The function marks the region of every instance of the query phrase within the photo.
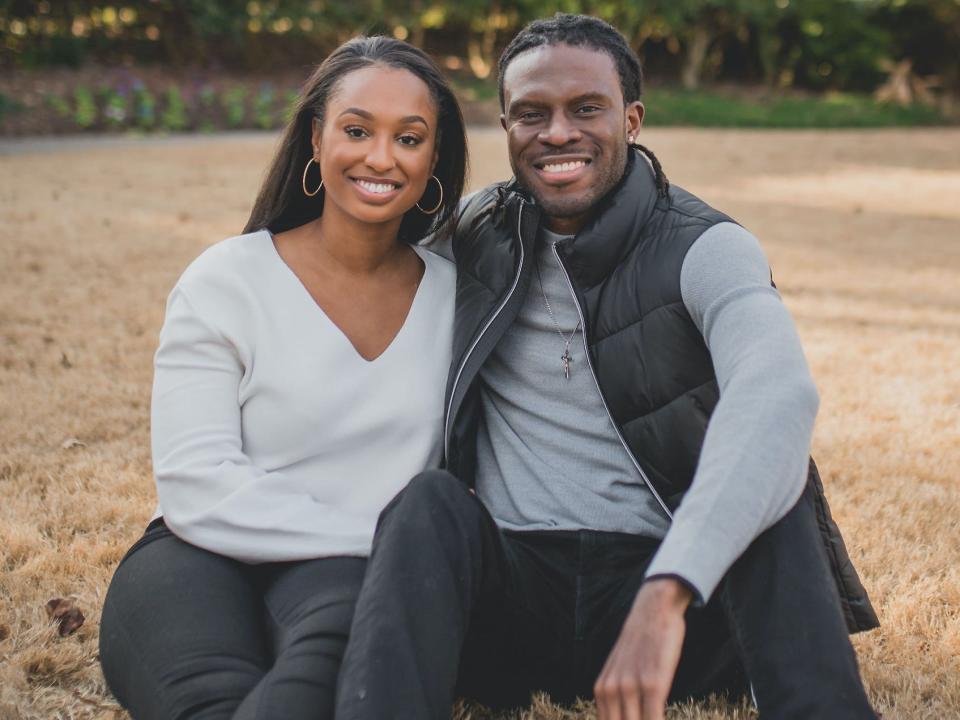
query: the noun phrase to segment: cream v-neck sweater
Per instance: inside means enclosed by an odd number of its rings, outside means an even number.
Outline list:
[[[363,359],[340,329],[326,315],[276,251],[270,233],[263,231],[227,239],[209,248],[189,266],[171,292],[156,357],[152,405],[152,451],[160,514],[174,533],[194,545],[246,562],[283,561],[338,555],[367,556],[378,516],[389,500],[418,472],[438,465],[441,459],[444,386],[450,360],[456,272],[452,263],[422,248],[414,248],[425,263],[425,272],[405,322],[388,348],[372,362]]]

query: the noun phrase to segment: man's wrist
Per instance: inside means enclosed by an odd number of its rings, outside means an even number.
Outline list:
[[[695,594],[686,583],[675,577],[660,576],[647,579],[640,588],[661,609],[683,614],[695,598]]]
[[[670,579],[678,583],[689,591],[692,597],[691,598],[689,604],[695,607],[701,607],[705,604],[705,600],[698,586],[685,576],[683,575],[671,572],[658,572],[649,574],[643,582],[646,583],[656,580]]]

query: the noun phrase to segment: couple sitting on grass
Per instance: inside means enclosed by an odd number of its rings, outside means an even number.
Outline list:
[[[644,113],[640,62],[616,29],[592,17],[559,15],[527,25],[509,44],[499,62],[500,102],[514,177],[462,198],[467,162],[464,124],[450,87],[425,53],[396,39],[356,37],[333,52],[309,80],[243,234],[216,244],[191,264],[170,294],[156,359],[151,432],[160,510],[114,574],[102,615],[101,658],[108,685],[134,718],[446,719],[459,696],[496,708],[523,707],[538,690],[560,703],[594,697],[602,720],[663,719],[666,702],[715,694],[753,697],[763,718],[873,718],[848,636],[878,623],[829,513],[809,447],[819,400],[793,323],[775,288],[758,240],[729,217],[669,182],[654,154],[638,142]]]

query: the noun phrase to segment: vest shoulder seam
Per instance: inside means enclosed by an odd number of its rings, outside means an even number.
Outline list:
[[[625,421],[621,426],[624,427],[648,417],[666,408],[692,392],[708,386],[717,383],[716,377],[714,376],[701,383],[685,389],[679,394],[667,401],[655,407],[651,408],[642,414]]]
[[[650,315],[660,310],[678,305],[684,305],[683,300],[677,300],[660,304],[642,313],[640,317],[633,320],[622,326],[612,330],[601,337],[594,337],[594,344],[602,342],[620,333],[645,320]]]

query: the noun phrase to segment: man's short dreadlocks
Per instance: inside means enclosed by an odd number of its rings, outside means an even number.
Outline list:
[[[501,109],[504,110],[504,74],[509,64],[520,54],[537,47],[563,44],[578,47],[585,47],[607,53],[613,60],[618,72],[625,105],[640,99],[643,89],[643,79],[641,65],[638,58],[619,31],[605,21],[589,16],[558,13],[552,18],[536,20],[525,26],[512,40],[502,53],[498,63],[498,90]]]

